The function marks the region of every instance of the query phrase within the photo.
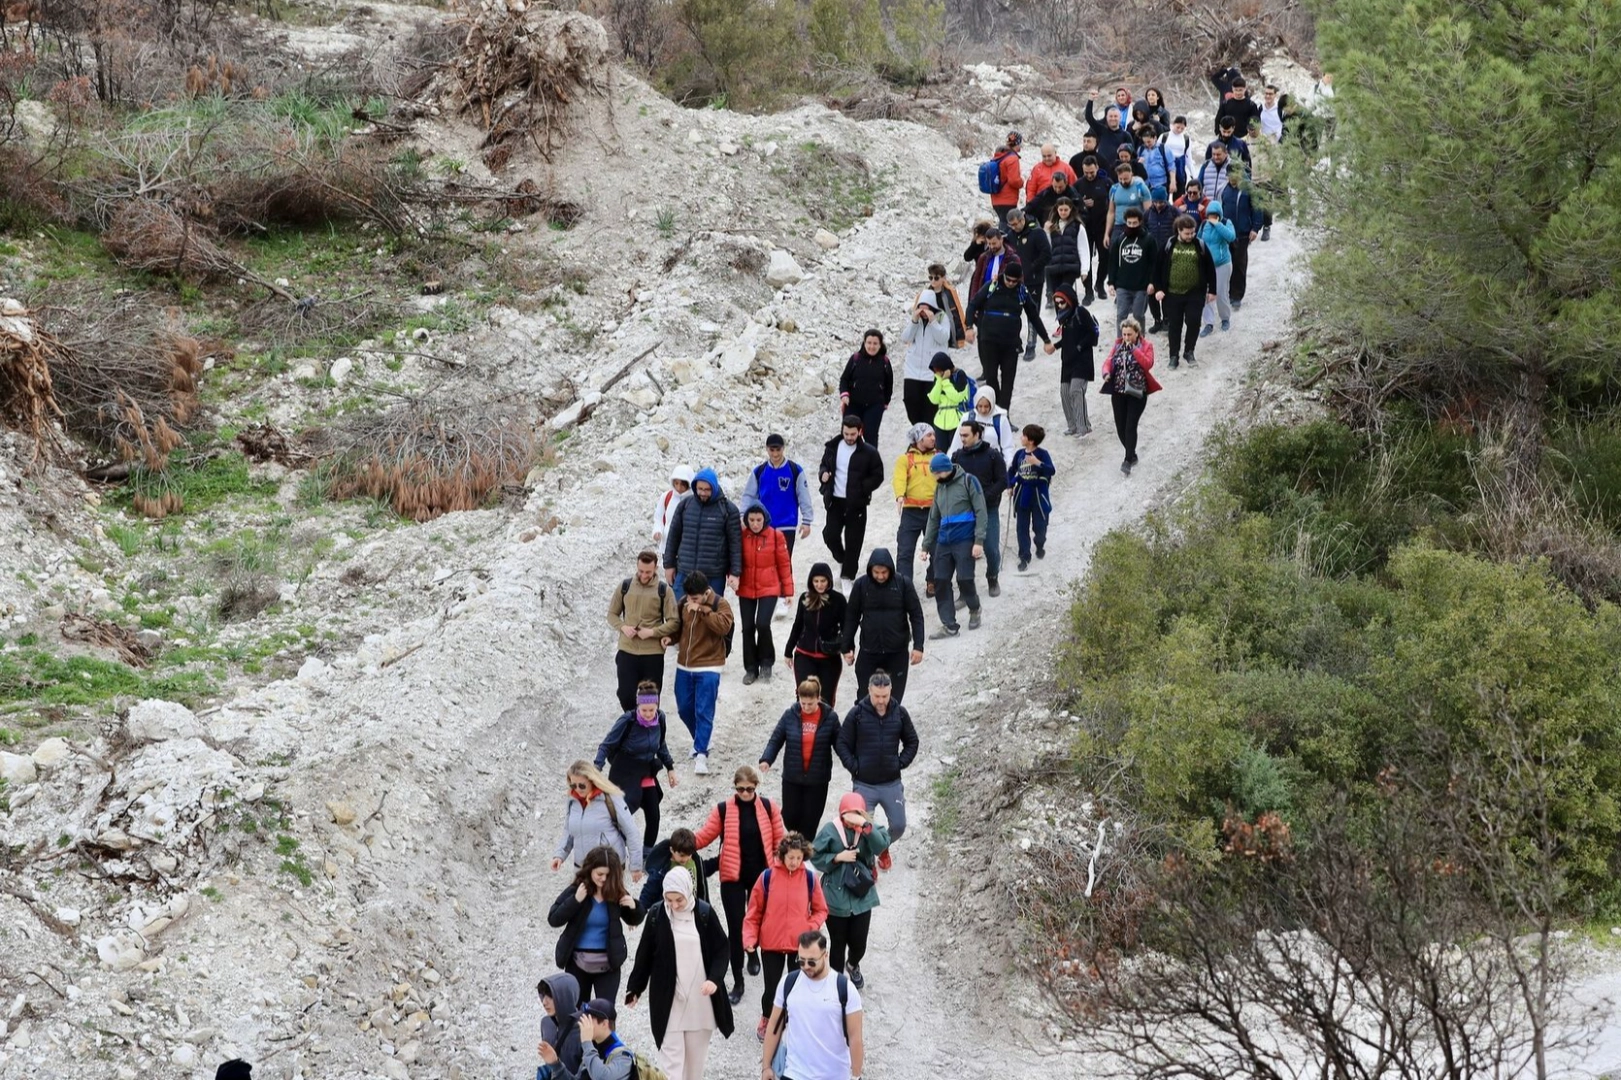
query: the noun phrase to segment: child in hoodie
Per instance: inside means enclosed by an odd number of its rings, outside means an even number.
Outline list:
[[[542,1046],[552,1048],[555,1060],[550,1064],[544,1063],[545,1051],[541,1052],[543,1062],[537,1069],[536,1080],[565,1080],[574,1076],[580,1069],[582,1053],[579,1028],[575,1016],[578,1006],[579,989],[577,980],[570,974],[557,972],[541,980],[536,987],[545,1016],[542,1022]]]
[[[936,429],[936,446],[948,446],[955,435],[963,417],[971,408],[970,403],[977,389],[974,381],[963,371],[956,368],[949,354],[937,351],[929,364],[935,381],[927,399],[936,406],[931,425]]]
[[[597,997],[585,1005],[576,1016],[581,1046],[581,1066],[576,1070],[560,1071],[561,1064],[553,1048],[543,1042],[539,1048],[544,1065],[553,1070],[548,1080],[631,1080],[636,1071],[635,1056],[615,1032],[616,1010],[612,1001]]]
[[[1035,558],[1044,558],[1048,522],[1051,515],[1050,485],[1055,469],[1050,453],[1040,448],[1046,433],[1039,425],[1031,424],[1024,427],[1020,437],[1021,447],[1015,454],[1011,473],[1019,555],[1018,570],[1027,570],[1031,557],[1031,534],[1034,530]]]
[[[1204,324],[1199,336],[1206,337],[1213,333],[1215,316],[1219,310],[1222,331],[1230,330],[1231,309],[1229,291],[1233,268],[1230,246],[1236,237],[1235,227],[1224,220],[1221,202],[1212,200],[1206,208],[1206,219],[1197,236],[1206,246],[1215,269],[1215,302],[1206,302],[1203,314]]]

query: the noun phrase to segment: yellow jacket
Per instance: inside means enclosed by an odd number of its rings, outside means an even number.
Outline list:
[[[965,413],[971,408],[969,401],[973,390],[972,381],[964,372],[958,370],[948,379],[937,372],[934,384],[927,396],[929,401],[938,407],[932,423],[938,430],[949,431],[958,427]]]
[[[923,453],[910,446],[907,451],[896,459],[893,470],[893,487],[896,497],[903,500],[903,507],[925,509],[932,505],[937,481],[929,467],[933,453]]]

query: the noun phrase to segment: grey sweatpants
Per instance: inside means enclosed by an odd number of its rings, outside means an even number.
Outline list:
[[[892,841],[898,840],[906,829],[906,818],[903,783],[900,779],[888,783],[875,785],[854,781],[852,790],[863,797],[870,813],[875,807],[882,806],[885,812],[887,825]]]
[[[1206,325],[1213,325],[1217,309],[1222,320],[1230,320],[1232,312],[1229,299],[1229,292],[1233,269],[1231,261],[1216,267],[1216,300],[1214,304],[1207,302],[1204,307],[1203,320]]]
[[[1061,401],[1068,431],[1084,434],[1091,432],[1091,425],[1089,421],[1086,396],[1089,381],[1084,379],[1073,379],[1061,384]]]

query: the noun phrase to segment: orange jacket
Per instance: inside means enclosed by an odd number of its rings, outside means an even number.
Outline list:
[[[1026,186],[1025,199],[1027,204],[1044,190],[1051,185],[1052,176],[1056,173],[1065,173],[1072,188],[1076,181],[1075,175],[1069,164],[1058,159],[1053,165],[1049,166],[1043,162],[1038,162],[1032,169]]]
[[[738,818],[740,805],[735,797],[726,804],[717,804],[711,811],[703,826],[695,833],[697,846],[701,850],[718,838],[722,840],[719,869],[721,882],[737,882],[741,874],[741,843]],[[753,801],[759,826],[759,833],[765,849],[767,866],[774,862],[777,848],[786,833],[779,808],[762,795],[757,795]],[[720,805],[726,805],[727,809],[723,820]]]
[[[742,572],[736,594],[741,598],[756,599],[768,597],[792,597],[795,593],[790,556],[783,533],[770,525],[768,520],[768,524],[758,535],[745,526],[741,531],[742,551]]]
[[[1001,189],[990,197],[992,207],[1018,206],[1023,179],[1019,155],[1004,148],[996,152],[994,156],[999,161],[1002,180]]]
[[[769,952],[797,952],[799,935],[805,931],[818,929],[826,923],[828,909],[819,878],[807,861],[798,871],[791,872],[775,861],[751,889],[743,930],[745,952],[759,948]],[[770,877],[769,889],[766,884],[768,873]]]

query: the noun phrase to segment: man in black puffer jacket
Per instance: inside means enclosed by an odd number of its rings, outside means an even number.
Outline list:
[[[852,777],[854,791],[863,797],[869,809],[879,806],[884,808],[891,840],[898,840],[906,828],[905,806],[902,773],[915,759],[919,746],[918,734],[907,711],[897,700],[892,700],[892,680],[887,672],[878,671],[866,683],[867,695],[857,701],[841,726],[835,750]],[[879,866],[888,869],[881,860]]]
[[[722,595],[727,588],[736,589],[742,570],[741,524],[737,508],[724,496],[714,469],[704,468],[694,476],[691,495],[679,503],[669,523],[663,561],[667,579],[674,587],[679,603],[686,576],[695,571],[703,573],[709,580],[717,595]]]
[[[1021,317],[1028,318],[1033,331],[1051,348],[1051,341],[1039,314],[1040,292],[1045,280],[1031,282],[1033,293],[1026,290],[1022,262],[1004,264],[1000,277],[972,297],[965,316],[970,343],[977,343],[982,370],[979,382],[995,391],[997,404],[1004,409],[1009,409],[1020,356]]]
[[[890,550],[880,547],[873,550],[867,565],[867,573],[856,581],[849,595],[840,646],[846,664],[855,666],[859,689],[865,687],[874,671],[881,668],[891,675],[896,703],[904,699],[908,667],[922,662],[924,643],[924,620],[922,606],[912,582],[897,573]],[[859,629],[861,640],[860,655],[856,654],[856,638]]]
[[[1014,247],[1024,268],[1028,289],[1034,294],[1039,309],[1042,290],[1046,280],[1046,270],[1052,253],[1047,234],[1038,222],[1028,219],[1024,211],[1016,209],[1008,213],[1008,240]],[[1033,322],[1026,337],[1024,359],[1028,361],[1033,359],[1036,345],[1036,328]]]

